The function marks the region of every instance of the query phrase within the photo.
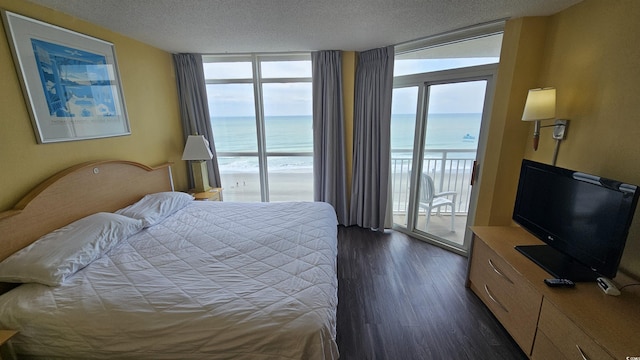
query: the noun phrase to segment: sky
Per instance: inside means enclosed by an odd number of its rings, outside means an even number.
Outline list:
[[[470,82],[435,85],[431,86],[429,104],[429,113],[482,113],[486,85],[486,81],[475,81]],[[418,87],[395,88],[392,100],[392,114],[415,114],[417,109]]]
[[[260,70],[265,81],[263,85],[263,99],[265,116],[312,115],[312,95],[310,82],[273,82],[269,80],[277,77],[300,78],[311,79],[311,61],[293,61],[273,62],[263,62]],[[485,82],[477,82],[437,85],[431,88],[432,99],[430,102],[429,113],[482,113]],[[255,116],[255,103],[252,83],[240,84],[208,84],[207,89],[209,106],[213,117]],[[394,72],[395,76],[433,71],[496,62],[497,58],[468,58],[464,59],[431,59],[395,61]],[[205,63],[205,78],[251,79],[252,75],[251,61],[238,63]],[[392,114],[408,114],[415,113],[417,100],[417,88],[411,89],[396,89],[394,93]]]

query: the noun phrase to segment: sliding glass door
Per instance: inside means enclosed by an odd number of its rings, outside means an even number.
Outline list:
[[[423,122],[424,128],[423,144],[418,154],[419,178],[417,182],[416,207],[413,218],[413,230],[456,247],[462,247],[471,193],[471,176],[477,152],[487,80],[472,81],[427,85],[426,90],[427,111]]]
[[[495,77],[500,57],[503,24],[497,22],[396,46],[394,69],[394,90],[392,103],[391,144],[392,159],[391,176],[392,189],[390,202],[393,207],[394,229],[408,233],[416,238],[435,243],[459,253],[466,253],[470,239],[470,233],[466,231],[468,224],[472,224],[475,212],[476,195],[472,183],[474,172],[483,156],[485,140],[483,130],[488,124]]]
[[[465,236],[469,215],[474,213],[474,196],[471,184],[474,167],[479,158],[479,147],[482,143],[482,128],[487,119],[487,95],[492,87],[493,73],[491,66],[477,68],[473,76],[465,76],[455,71],[443,72],[419,84],[411,84],[416,79],[406,79],[407,86],[396,86],[393,96],[392,135],[392,192],[394,211],[394,227],[420,238],[435,242],[462,253],[466,252],[469,243]]]

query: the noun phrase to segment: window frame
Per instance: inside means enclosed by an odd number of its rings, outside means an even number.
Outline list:
[[[262,78],[261,62],[282,61],[311,61],[311,52],[297,52],[295,53],[261,53],[239,54],[210,54],[202,56],[203,63],[228,62],[251,62],[253,78],[210,79],[205,77],[205,85],[216,84],[253,84],[257,142],[257,151],[237,152],[216,152],[219,157],[257,157],[258,161],[261,198],[261,202],[269,202],[269,186],[268,157],[313,157],[313,151],[303,152],[283,152],[267,151],[264,108],[263,85],[273,83],[307,83],[312,84],[312,76],[302,77]]]

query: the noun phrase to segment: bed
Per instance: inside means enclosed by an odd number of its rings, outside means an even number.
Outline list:
[[[42,281],[33,266],[25,270],[36,274],[19,286],[5,284],[0,297],[0,327],[21,331],[11,342],[19,358],[233,359],[337,359],[338,353],[335,338],[337,296],[336,255],[337,221],[332,207],[324,203],[238,203],[187,201],[184,193],[172,192],[169,166],[151,168],[132,162],[107,161],[77,165],[45,181],[12,210],[0,214],[1,264],[10,264],[20,250],[40,239],[65,247],[71,231],[77,231],[86,219],[105,218],[112,224],[117,220],[126,224],[126,231],[117,235],[118,240],[107,246],[91,244],[92,258],[57,277],[52,284],[47,285],[51,270]],[[139,210],[142,203],[146,206],[152,203],[153,212]]]

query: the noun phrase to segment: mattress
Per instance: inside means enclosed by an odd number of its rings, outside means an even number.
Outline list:
[[[336,261],[337,251],[337,223],[334,209],[326,203],[249,203],[195,202],[156,225],[137,233],[57,287],[26,283],[0,297],[0,327],[21,330],[12,343],[20,358],[170,359],[337,359],[338,353],[335,338],[337,295]]]

